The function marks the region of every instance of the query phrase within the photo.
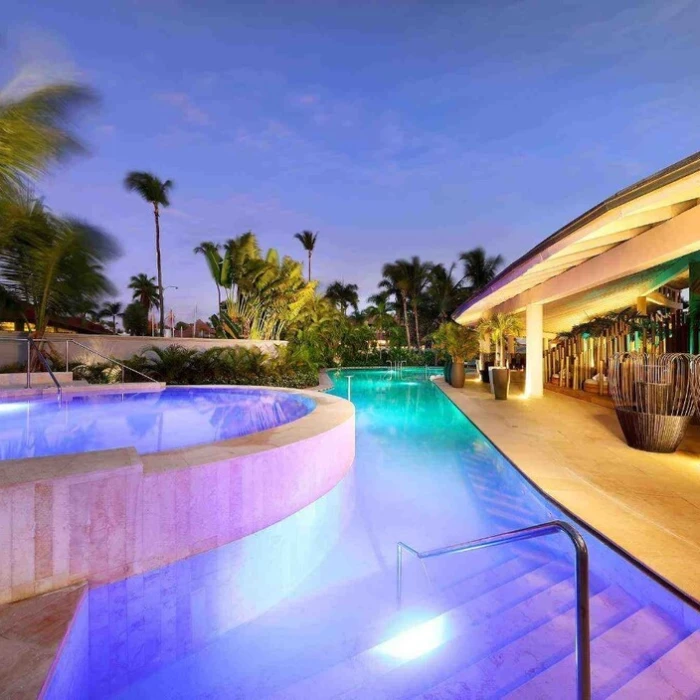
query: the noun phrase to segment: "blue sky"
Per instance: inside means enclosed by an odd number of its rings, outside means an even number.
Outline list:
[[[20,69],[45,78],[74,77],[95,86],[102,94],[102,107],[81,121],[81,132],[92,152],[43,180],[38,188],[53,208],[100,224],[122,242],[125,254],[109,271],[122,290],[132,273],[155,271],[152,218],[146,204],[124,191],[121,182],[127,169],[147,169],[176,182],[171,208],[163,215],[164,284],[180,287],[167,292],[166,307],[189,319],[197,303],[202,317],[214,311],[216,297],[202,258],[191,255],[200,240],[224,240],[252,228],[264,245],[304,258],[293,232],[309,228],[320,233],[313,267],[324,285],[336,278],[358,283],[363,296],[373,293],[383,262],[415,254],[437,262],[452,262],[459,252],[480,244],[511,261],[554,230],[615,191],[700,148],[699,3],[686,0],[551,2],[273,2],[177,1],[5,0],[0,76],[5,81]]]

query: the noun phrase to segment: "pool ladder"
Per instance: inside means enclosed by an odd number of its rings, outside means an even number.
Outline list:
[[[589,599],[589,574],[588,551],[584,540],[578,530],[564,521],[554,520],[527,527],[463,543],[437,549],[420,552],[401,541],[397,543],[397,568],[396,591],[398,608],[402,605],[403,567],[403,551],[408,552],[420,560],[428,559],[445,555],[473,551],[519,541],[528,540],[560,533],[565,533],[575,547],[576,632],[575,654],[577,679],[577,700],[591,700],[590,618]]]
[[[387,364],[389,365],[389,372],[395,373],[399,376],[402,376],[404,369],[408,361],[403,360],[399,361],[395,361],[387,360]]]

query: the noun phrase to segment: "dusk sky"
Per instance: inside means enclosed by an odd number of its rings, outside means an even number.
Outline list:
[[[121,186],[127,170],[148,170],[175,181],[171,207],[163,215],[164,284],[180,287],[166,292],[166,308],[187,321],[198,303],[201,318],[215,311],[215,292],[203,259],[191,251],[202,239],[222,241],[251,229],[263,244],[304,260],[304,252],[292,234],[305,228],[320,232],[313,267],[323,286],[335,279],[358,283],[363,297],[374,292],[383,262],[414,255],[436,262],[451,263],[461,251],[480,245],[510,261],[595,203],[650,173],[700,149],[700,43],[700,2],[684,0],[565,2],[291,2],[31,0],[3,0],[2,82],[23,70],[43,79],[73,77],[98,89],[103,104],[80,122],[91,156],[75,160],[38,184],[52,209],[98,223],[122,242],[125,255],[109,269],[125,300],[129,275],[155,271],[152,216],[147,204]]]

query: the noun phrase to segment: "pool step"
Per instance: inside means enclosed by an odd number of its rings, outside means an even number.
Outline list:
[[[573,633],[569,635],[566,621],[573,612],[573,585],[568,579],[530,598],[506,613],[483,621],[470,629],[464,624],[461,636],[420,658],[340,697],[344,700],[403,698],[488,698],[491,690],[484,681],[492,668],[495,672],[495,683],[501,690],[508,689],[513,677],[518,677],[521,665],[532,658],[531,645],[533,638],[546,645],[550,654],[559,658],[569,651],[573,642]],[[599,632],[637,607],[634,600],[618,588],[610,588],[594,596],[591,601],[595,614],[594,632]]]
[[[518,629],[524,629],[544,620],[558,608],[564,608],[573,604],[573,590],[571,582],[566,579],[567,567],[555,562],[537,568],[499,586],[491,588],[477,597],[431,619],[429,624],[438,626],[446,642],[463,635],[465,630],[481,625],[493,645],[501,636],[510,639],[517,634]],[[386,642],[398,634],[398,630],[393,630],[392,634],[384,635],[380,643],[350,658],[346,658],[323,671],[291,685],[271,696],[276,700],[298,700],[314,697],[333,697],[360,687],[365,693],[367,684],[397,667],[406,664],[408,660],[394,657],[385,651]],[[500,631],[497,635],[490,623],[496,620]],[[501,630],[501,619],[505,616],[508,621]],[[420,629],[425,622],[424,618],[417,623]],[[370,692],[363,697],[373,697]]]
[[[570,608],[542,625],[467,667],[426,691],[410,696],[424,700],[443,700],[457,698],[501,698],[528,679],[570,653],[573,645],[575,625],[574,609]],[[636,602],[619,588],[613,587],[591,598],[591,635],[596,636],[638,609]],[[561,700],[567,696],[560,695]]]
[[[593,698],[605,698],[678,643],[683,637],[677,626],[663,613],[652,605],[638,611],[593,640],[591,645]],[[573,653],[540,673],[508,695],[509,700],[561,700],[565,698],[576,698],[575,687],[576,669]],[[656,697],[647,692],[646,697]]]
[[[364,603],[357,607],[358,593],[356,585],[345,586],[284,603],[257,620],[254,628],[259,633],[241,648],[240,654],[251,653],[252,648],[264,658],[268,646],[278,640],[284,645],[284,640],[297,636],[300,621],[313,619],[315,624],[305,626],[305,632],[298,645],[289,646],[281,658],[276,648],[278,668],[284,665],[285,673],[268,674],[255,689],[254,697],[261,697],[320,673],[385,640],[394,629],[400,629],[402,617],[397,611],[394,588],[395,574],[393,570],[364,584],[361,593]],[[429,619],[442,612],[543,566],[543,559],[511,555],[492,558],[474,559],[475,569],[442,591],[432,591],[429,602],[425,597],[417,598],[412,589],[406,597],[407,601],[419,601],[419,605],[407,605],[405,611],[418,621]],[[235,697],[249,697],[251,692],[243,678],[226,689]],[[423,571],[415,572],[423,578]]]
[[[700,631],[696,631],[681,641],[669,651],[610,696],[610,700],[641,700],[645,698],[654,698],[654,700],[676,700],[696,698],[700,695]]]

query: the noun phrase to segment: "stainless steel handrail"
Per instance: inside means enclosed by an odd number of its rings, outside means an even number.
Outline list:
[[[27,380],[28,388],[30,388],[31,374],[31,353],[33,349],[35,351],[45,369],[48,373],[57,389],[59,397],[62,395],[62,389],[59,382],[35,340],[28,336],[27,340],[28,344],[27,368]]]
[[[575,651],[577,678],[577,700],[590,700],[591,694],[590,623],[589,596],[589,571],[587,546],[582,536],[574,527],[563,521],[555,520],[443,548],[420,552],[402,542],[397,542],[397,603],[400,608],[402,601],[402,581],[403,549],[412,554],[420,560],[451,554],[467,552],[513,542],[532,539],[562,532],[567,535],[573,544],[576,552],[575,567],[576,613],[576,640]]]
[[[26,367],[26,389],[31,388],[31,353],[33,349],[36,352],[42,364],[47,371],[58,391],[59,397],[62,393],[62,388],[58,380],[49,365],[45,357],[41,351],[38,344],[30,337],[22,338],[0,337],[0,341],[9,342],[16,342],[26,344],[27,348]]]
[[[68,366],[68,344],[72,343],[90,352],[107,361],[114,363],[122,368],[122,383],[124,383],[124,370],[129,370],[153,383],[160,384],[157,380],[149,376],[114,359],[104,355],[90,347],[79,342],[73,339],[66,339],[66,366]]]

